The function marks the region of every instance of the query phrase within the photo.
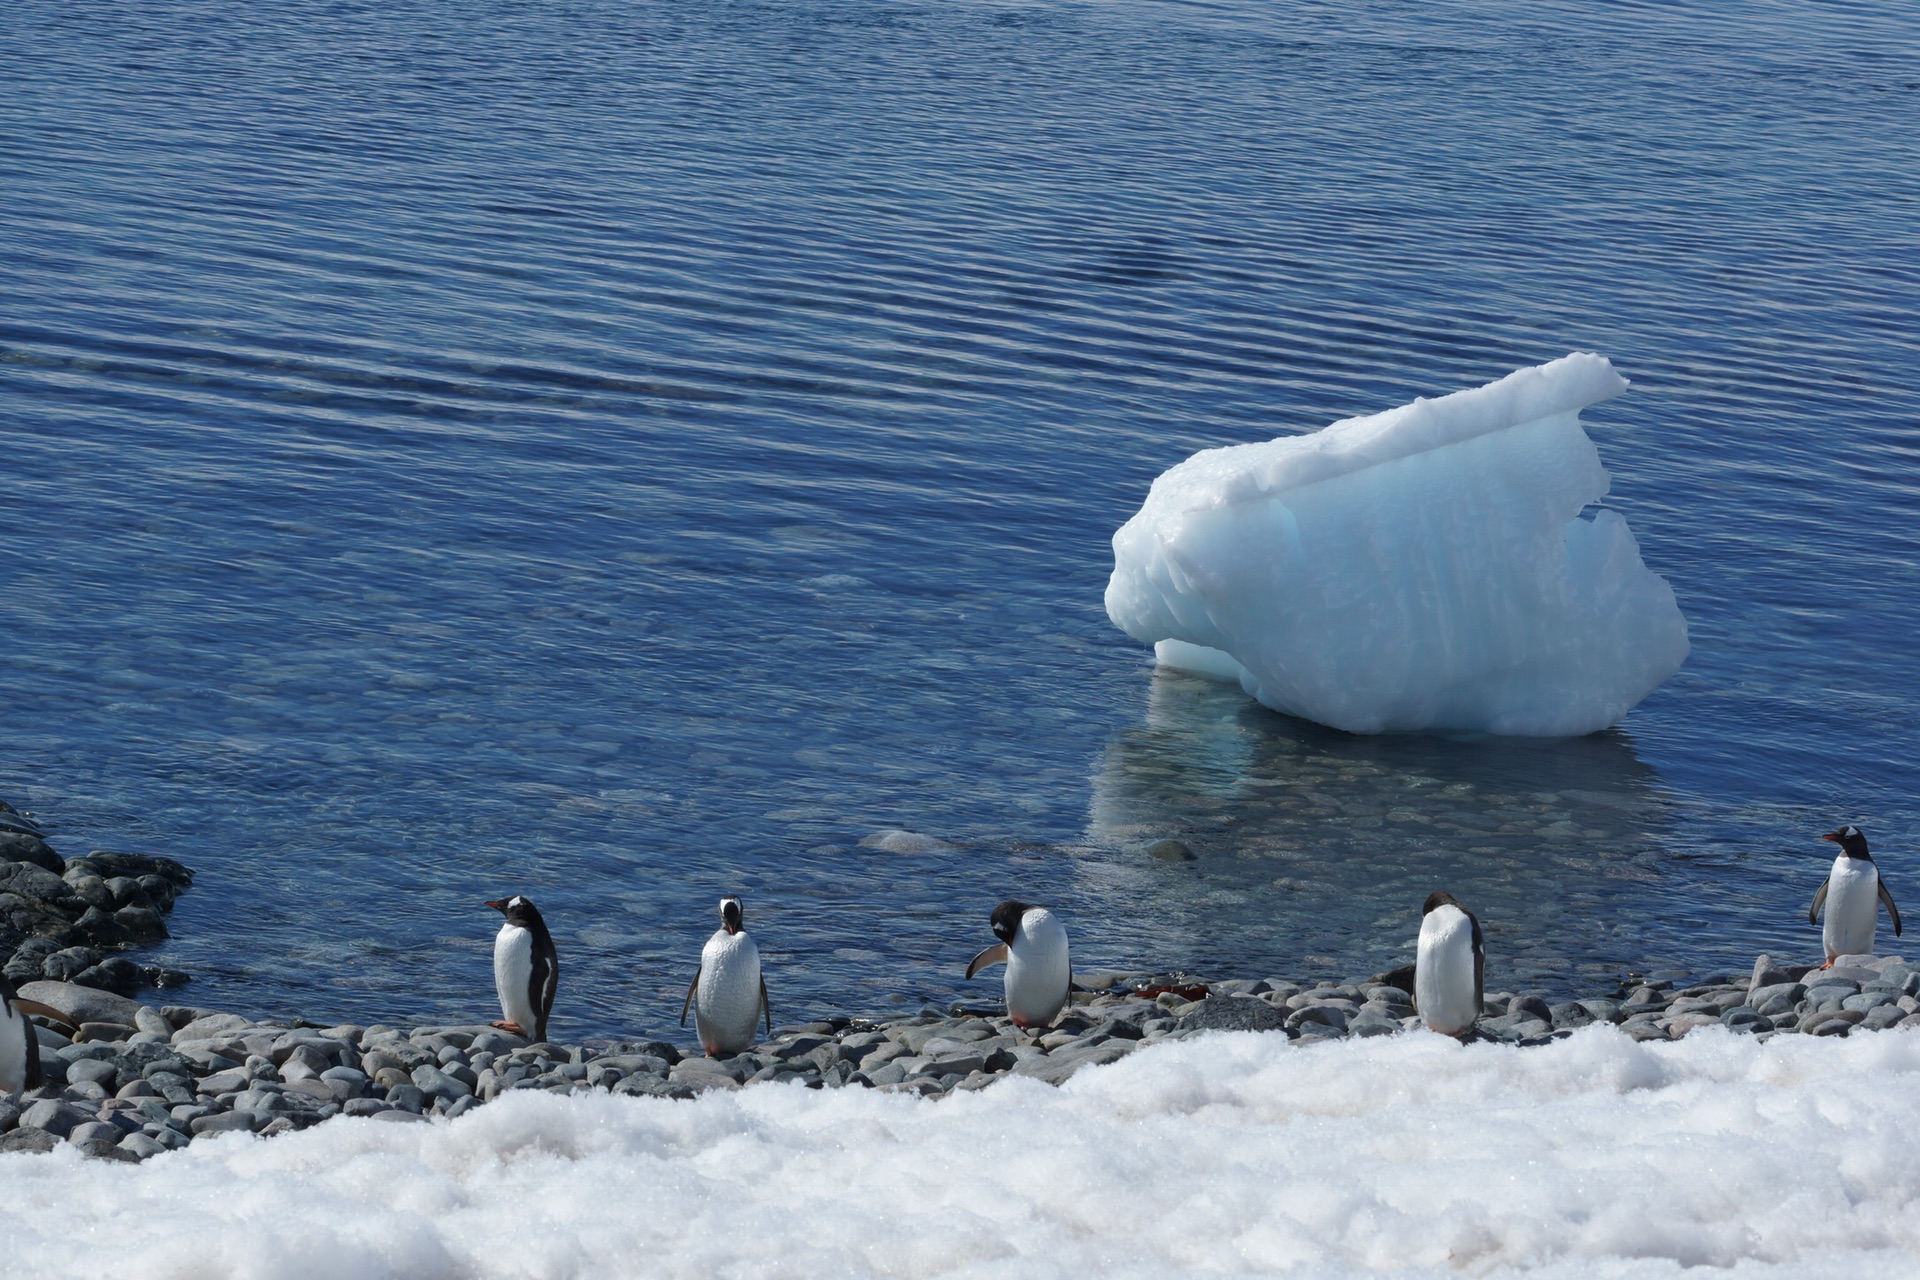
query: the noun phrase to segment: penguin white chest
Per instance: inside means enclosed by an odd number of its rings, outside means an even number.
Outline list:
[[[1830,956],[1873,953],[1878,913],[1878,871],[1873,861],[1842,855],[1835,860],[1829,879],[1823,930],[1823,945]]]
[[[710,1052],[736,1052],[751,1046],[761,1009],[761,969],[756,943],[744,932],[730,934],[724,929],[715,932],[704,946],[695,998],[696,1031],[703,1046]]]
[[[1472,941],[1472,924],[1466,913],[1451,905],[1441,905],[1424,916],[1418,941],[1415,978],[1415,1003],[1424,1024],[1432,1030],[1455,1036],[1471,1027],[1480,1015],[1476,994],[1475,963]]]
[[[517,1024],[530,1036],[534,1035],[539,1021],[531,993],[533,966],[533,935],[527,928],[508,923],[498,932],[494,952],[494,974],[504,1020]]]
[[[1031,908],[1023,915],[1019,929],[1008,948],[1004,983],[1009,1014],[1019,1026],[1037,1026],[1050,1023],[1067,1002],[1070,993],[1071,973],[1067,934],[1062,923],[1045,908]]]
[[[26,1037],[35,1033],[24,1016],[9,1003],[0,1009],[0,1095],[21,1092],[26,1086],[27,1056]]]

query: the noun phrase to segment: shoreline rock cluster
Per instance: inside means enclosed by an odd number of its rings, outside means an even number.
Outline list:
[[[1218,1030],[1259,1030],[1299,1044],[1401,1033],[1418,1027],[1401,970],[1347,983],[1312,985],[1277,979],[1200,983],[1182,975],[1082,975],[1102,990],[1080,993],[1050,1028],[1020,1033],[998,1009],[933,1008],[886,1022],[840,1017],[779,1028],[771,1039],[740,1054],[711,1059],[659,1039],[538,1045],[488,1025],[397,1026],[265,1021],[189,1006],[153,1007],[74,983],[35,981],[21,993],[59,1010],[77,1025],[75,1039],[41,1028],[45,1086],[0,1104],[0,1151],[51,1150],[64,1141],[100,1158],[137,1161],[201,1138],[240,1130],[269,1137],[344,1115],[401,1123],[456,1117],[511,1090],[594,1091],[680,1099],[772,1081],[818,1088],[861,1086],[935,1098],[1017,1075],[1059,1085],[1081,1068],[1116,1061],[1143,1047]],[[1471,1038],[1523,1046],[1549,1043],[1593,1022],[1610,1022],[1636,1040],[1677,1039],[1706,1025],[1763,1038],[1784,1034],[1838,1035],[1920,1022],[1920,968],[1897,957],[1846,957],[1829,970],[1779,965],[1761,955],[1750,975],[1715,978],[1677,990],[1662,980],[1623,985],[1614,995],[1549,1004],[1537,996],[1490,991]]]
[[[143,987],[169,988],[186,983],[186,973],[136,962],[119,953],[169,937],[164,916],[193,881],[192,873],[175,859],[97,850],[82,857],[64,858],[49,845],[36,821],[0,800],[0,971],[18,985],[41,979],[69,981],[126,996]]]

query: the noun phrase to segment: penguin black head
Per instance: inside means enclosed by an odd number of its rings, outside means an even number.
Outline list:
[[[506,899],[487,901],[485,905],[501,912],[509,923],[543,935],[547,931],[543,919],[534,904],[521,894]]]
[[[743,927],[744,913],[742,900],[735,896],[727,896],[720,901],[720,912],[723,928],[730,936],[740,933]]]
[[[1463,905],[1447,891],[1441,890],[1431,893],[1426,900],[1422,910],[1422,917],[1442,906],[1452,906],[1464,912],[1466,911]]]
[[[1018,931],[1025,913],[1032,908],[1027,904],[1014,900],[1002,901],[991,914],[991,932],[1004,943],[1011,944]]]
[[[1836,831],[1823,835],[1822,839],[1839,844],[1845,856],[1872,861],[1864,834],[1855,826],[1847,825]]]

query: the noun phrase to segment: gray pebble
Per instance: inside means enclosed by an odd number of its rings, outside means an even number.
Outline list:
[[[137,1159],[143,1160],[162,1153],[170,1148],[157,1139],[144,1133],[136,1133],[123,1136],[118,1143],[119,1149],[132,1155]]]
[[[74,1126],[67,1135],[68,1141],[76,1145],[81,1145],[94,1141],[105,1141],[116,1146],[124,1135],[120,1129],[113,1125],[102,1121],[87,1121]]]
[[[74,1128],[91,1120],[91,1114],[65,1101],[45,1099],[33,1103],[22,1111],[18,1121],[19,1127],[41,1130],[60,1138],[66,1138]]]
[[[259,1126],[260,1120],[255,1114],[245,1111],[229,1111],[204,1115],[190,1122],[190,1130],[194,1136],[242,1131],[251,1133]]]

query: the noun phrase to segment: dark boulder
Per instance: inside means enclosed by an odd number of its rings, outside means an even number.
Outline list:
[[[38,835],[10,829],[0,829],[0,860],[29,863],[58,876],[65,871],[65,860]]]

